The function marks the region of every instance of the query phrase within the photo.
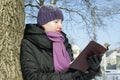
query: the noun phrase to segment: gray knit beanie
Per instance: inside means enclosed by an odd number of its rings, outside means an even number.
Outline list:
[[[37,24],[39,25],[43,25],[50,21],[57,19],[62,19],[63,21],[63,15],[61,10],[57,7],[53,5],[45,5],[41,7],[38,13],[37,20]]]

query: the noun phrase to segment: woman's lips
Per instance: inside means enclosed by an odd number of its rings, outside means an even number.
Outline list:
[[[57,32],[59,32],[63,29],[56,29]]]

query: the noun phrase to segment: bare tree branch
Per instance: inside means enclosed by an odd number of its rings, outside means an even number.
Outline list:
[[[66,8],[64,7],[60,7],[60,8],[65,10],[69,12],[74,12],[78,14],[80,17],[81,15],[81,17],[83,21],[86,25],[87,32],[90,38],[91,40],[92,38],[90,34],[90,32],[88,28],[89,28],[89,24],[88,23],[89,21],[82,15],[84,14],[81,14],[79,10],[71,9]],[[87,22],[87,21],[88,21],[88,22]]]
[[[56,4],[58,0],[53,0],[53,3],[51,3],[55,5]]]
[[[97,39],[96,36],[97,38],[96,33],[96,27],[97,21],[96,17],[95,6],[93,8],[90,2],[90,0],[84,0],[85,4],[87,7],[88,11],[90,11],[91,18],[92,20],[93,32],[93,40],[97,41]]]
[[[114,15],[120,14],[120,9],[112,10],[108,8],[104,9],[106,8],[103,9],[104,8],[99,9],[95,9],[101,12],[97,13],[98,16],[103,16],[104,17]]]
[[[30,13],[25,13],[27,14],[31,17],[33,18],[37,18],[37,16],[34,16],[34,15]]]
[[[44,0],[39,0],[40,4],[38,5],[41,6],[44,4]]]
[[[39,9],[39,6],[35,4],[31,3],[27,3],[26,5],[25,3],[25,7],[30,6],[31,7],[35,7]]]
[[[81,14],[79,10],[75,10],[66,8],[64,7],[60,7],[60,8],[65,10],[69,12],[74,12],[81,16],[82,18],[85,22],[86,23],[87,23],[84,16]]]
[[[40,2],[37,0],[35,0],[38,5],[40,5]]]

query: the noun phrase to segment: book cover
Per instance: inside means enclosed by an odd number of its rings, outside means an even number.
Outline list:
[[[83,51],[79,54],[77,58],[74,60],[73,61],[70,66],[70,68],[76,69],[84,72],[89,68],[88,63],[87,61],[90,56],[95,55],[104,54],[107,50],[107,48],[94,41],[90,41]]]

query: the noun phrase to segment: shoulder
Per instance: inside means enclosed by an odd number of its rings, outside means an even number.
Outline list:
[[[32,43],[28,40],[26,39],[22,39],[21,44],[21,50],[29,50],[30,51],[32,47],[31,46]]]
[[[30,43],[30,41],[26,39],[22,39],[21,41],[21,45],[29,45]]]

